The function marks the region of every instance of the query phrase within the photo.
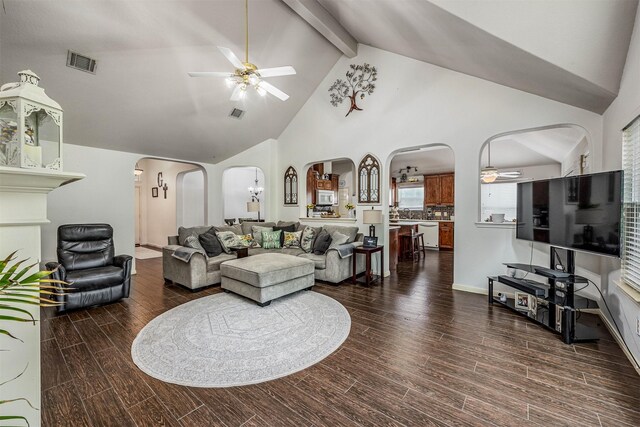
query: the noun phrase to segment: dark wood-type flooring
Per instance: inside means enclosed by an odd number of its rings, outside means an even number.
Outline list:
[[[401,425],[426,426],[640,426],[640,378],[605,328],[600,327],[602,340],[596,344],[565,345],[555,335],[500,307],[488,307],[485,296],[451,291],[453,254],[431,252],[417,263],[401,263],[397,272],[379,287],[317,284],[314,290],[339,300],[349,311],[353,322],[350,335],[340,349],[314,366],[296,374],[262,384],[224,389],[191,388],[164,383],[139,372],[129,355],[132,342],[143,326],[157,315],[187,301],[220,292],[219,287],[193,293],[181,287],[163,285],[161,258],[138,261],[131,297],[116,304],[55,316],[50,310],[42,314],[42,417],[44,426],[395,426]]]

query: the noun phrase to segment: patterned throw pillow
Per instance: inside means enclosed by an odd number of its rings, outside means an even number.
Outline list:
[[[300,245],[303,250],[308,253],[312,251],[313,247],[314,241],[318,234],[315,228],[306,226],[302,232],[301,240]]]
[[[279,230],[275,231],[262,231],[262,247],[266,249],[277,249],[281,248],[280,238],[282,231]]]
[[[262,232],[265,231],[273,231],[273,227],[255,226],[251,226],[253,236],[258,245],[262,245]]]
[[[252,234],[245,234],[247,235],[242,235],[238,236],[241,242],[241,245],[246,247],[253,248],[259,248],[260,246],[256,241],[253,236]]]
[[[184,246],[187,247],[194,249],[206,256],[207,256],[206,252],[202,245],[200,243],[197,237],[192,235],[190,235],[185,238]]]
[[[237,246],[243,246],[240,236],[236,234],[232,231],[223,231],[215,233],[224,251],[229,254],[233,251],[229,248]]]
[[[283,247],[286,248],[300,247],[301,245],[301,239],[302,231],[298,231],[296,232],[284,232],[284,242]]]

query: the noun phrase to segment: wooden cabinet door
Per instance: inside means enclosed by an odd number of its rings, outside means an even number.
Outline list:
[[[311,204],[316,204],[316,182],[314,170],[313,168],[309,168],[307,172],[307,183],[306,188],[307,197],[306,204],[313,203]]]
[[[439,222],[439,249],[453,249],[454,245],[454,227],[452,222]]]
[[[454,205],[454,174],[448,174],[446,175],[440,175],[440,184],[441,190],[440,199],[440,203],[444,205]]]
[[[399,251],[399,228],[389,229],[389,268],[391,272],[397,270],[398,259]]]
[[[337,174],[333,174],[332,173],[330,183],[331,181],[331,190],[333,190],[334,194],[334,205],[339,205],[339,197],[338,193],[339,187],[339,175]]]
[[[425,176],[424,182],[425,194],[425,205],[436,205],[440,204],[441,195],[440,176],[436,175],[429,176]]]

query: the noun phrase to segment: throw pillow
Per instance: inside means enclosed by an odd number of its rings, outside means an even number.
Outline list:
[[[302,232],[300,245],[303,250],[308,253],[313,250],[313,244],[318,234],[318,229],[314,228],[315,227],[306,226]]]
[[[264,226],[253,226],[251,227],[253,236],[258,245],[262,245],[262,232],[265,231],[273,231],[273,227],[271,225],[270,227]]]
[[[281,238],[282,230],[275,230],[273,231],[262,231],[262,247],[265,249],[278,249],[282,247],[280,242]]]
[[[331,235],[331,243],[328,249],[331,249],[339,247],[338,246],[348,242],[349,238],[349,236],[348,236],[336,231],[334,231]]]
[[[321,255],[325,254],[329,247],[331,243],[331,235],[323,229],[318,235],[315,240],[313,246],[313,253],[316,255]]]
[[[216,235],[224,251],[229,254],[232,252],[231,247],[239,246],[243,246],[239,236],[232,231],[222,231],[220,232],[216,232]]]
[[[301,239],[302,231],[297,231],[295,232],[284,232],[284,242],[283,247],[286,248],[300,247],[301,245]]]
[[[213,228],[208,231],[204,233],[199,236],[199,242],[209,257],[214,257],[219,255],[223,253],[223,249],[217,237]]]
[[[280,246],[282,247],[284,243],[284,232],[294,232],[296,231],[296,227],[295,223],[290,225],[284,226],[277,226],[273,227],[273,231],[277,231],[280,230],[282,231],[281,235]]]
[[[190,235],[186,237],[184,246],[190,248],[196,249],[199,253],[201,253],[206,256],[206,252],[204,248],[202,246],[199,241],[195,236]]]
[[[245,234],[247,235],[242,235],[238,236],[241,242],[241,245],[246,247],[253,248],[257,248],[261,246],[255,241],[255,240],[252,235],[253,234]]]

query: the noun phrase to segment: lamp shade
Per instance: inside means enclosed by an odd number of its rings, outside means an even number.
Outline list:
[[[247,202],[247,211],[250,212],[259,212],[260,210],[260,202]]]
[[[382,211],[380,210],[375,210],[371,209],[373,210],[364,210],[363,213],[363,223],[366,224],[378,224],[382,223]]]

